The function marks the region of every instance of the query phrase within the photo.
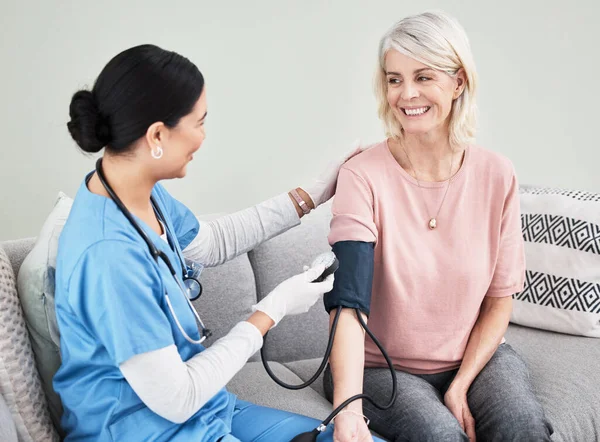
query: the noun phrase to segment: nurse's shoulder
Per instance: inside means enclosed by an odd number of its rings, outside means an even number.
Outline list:
[[[144,243],[112,201],[105,197],[91,193],[83,182],[75,198],[68,218],[59,239],[57,256],[56,283],[57,298],[61,290],[66,290],[68,282],[74,271],[81,266],[82,260],[93,256],[96,260],[99,271],[121,261],[125,257],[134,253],[144,254]]]

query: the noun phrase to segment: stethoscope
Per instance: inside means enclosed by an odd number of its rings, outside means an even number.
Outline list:
[[[146,243],[153,258],[158,264],[159,258],[166,264],[175,280],[195,317],[200,329],[199,329],[201,336],[199,340],[192,339],[183,328],[173,308],[171,301],[167,292],[165,290],[165,299],[171,314],[179,330],[187,341],[193,344],[200,344],[205,340],[212,335],[211,331],[205,327],[199,315],[191,302],[199,298],[203,291],[201,283],[194,276],[196,269],[192,268],[188,269],[176,245],[172,243],[169,229],[166,220],[159,206],[151,195],[151,203],[158,216],[159,220],[164,227],[168,242],[178,256],[182,271],[183,284],[178,276],[176,270],[165,253],[156,247],[143,229],[135,220],[133,216],[116,194],[108,183],[104,174],[102,167],[102,158],[99,158],[96,163],[96,171],[99,179],[110,197]]]

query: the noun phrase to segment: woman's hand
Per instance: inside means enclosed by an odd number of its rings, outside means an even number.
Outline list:
[[[467,396],[467,390],[451,385],[444,397],[444,402],[446,406],[457,419],[461,427],[465,432],[469,438],[470,442],[476,442],[475,426],[475,422],[468,405]]]
[[[351,158],[369,148],[371,146],[362,146],[360,140],[356,140],[353,144],[351,149],[340,158],[331,162],[323,172],[310,185],[301,187],[311,198],[315,208],[332,198],[335,192],[339,171],[343,164]]]
[[[336,416],[334,422],[334,433],[333,442],[373,442],[373,438],[363,417],[353,413],[341,413]]]

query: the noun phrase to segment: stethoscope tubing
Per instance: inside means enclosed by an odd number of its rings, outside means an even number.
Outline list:
[[[182,283],[177,276],[175,269],[166,254],[156,247],[148,236],[134,219],[131,213],[121,201],[107,181],[102,168],[102,158],[99,158],[96,163],[96,172],[101,183],[115,204],[136,230],[147,245],[154,260],[158,263],[160,257],[169,269],[179,288],[194,315],[196,320],[200,326],[200,339],[196,340],[190,337],[183,328],[175,312],[168,294],[165,292],[166,303],[178,329],[187,341],[193,344],[202,344],[211,333],[204,325],[198,313],[191,302]],[[151,196],[152,203],[159,216],[164,219],[160,208]],[[182,269],[185,278],[185,268],[182,262]],[[165,220],[165,229],[169,229],[168,228]],[[178,251],[175,251],[181,261]]]

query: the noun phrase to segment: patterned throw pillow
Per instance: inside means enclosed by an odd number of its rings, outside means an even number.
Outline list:
[[[59,442],[59,437],[50,419],[47,403],[36,367],[27,329],[17,294],[15,279],[10,261],[4,250],[0,246],[0,393],[5,400],[13,418],[20,442],[36,442],[40,441]]]
[[[520,193],[522,228],[525,244],[527,271],[524,291],[514,296],[514,306],[511,321],[517,324],[565,333],[600,338],[600,195],[587,192],[544,188],[522,187]]]

